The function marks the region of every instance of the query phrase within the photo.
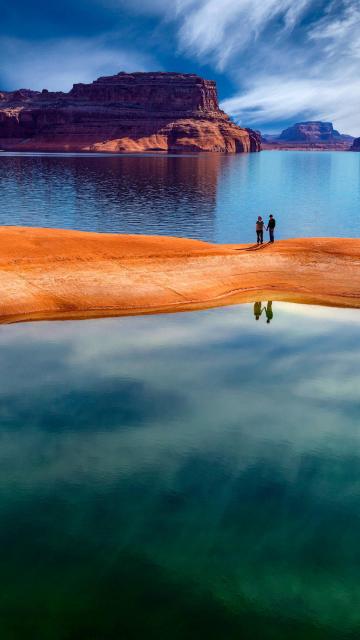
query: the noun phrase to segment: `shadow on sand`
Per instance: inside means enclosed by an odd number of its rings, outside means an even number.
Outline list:
[[[259,244],[255,243],[255,244],[248,247],[242,248],[238,248],[234,250],[238,251],[255,251],[262,250],[269,247],[272,243],[270,242],[265,242],[267,243]]]

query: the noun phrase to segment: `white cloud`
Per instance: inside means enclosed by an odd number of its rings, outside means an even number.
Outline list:
[[[250,0],[191,0],[178,0],[176,15],[182,19],[182,24],[179,31],[180,48],[185,51],[191,51],[201,59],[205,56],[210,56],[217,67],[223,71],[233,55],[237,54],[255,41],[257,46],[261,46],[261,36],[271,22],[280,17],[280,31],[287,32],[293,28],[298,20],[309,5],[312,0],[299,0],[295,3],[291,0],[264,0],[257,2]]]
[[[71,38],[37,42],[32,42],[11,38],[0,38],[0,59],[7,61],[1,69],[2,82],[6,82],[7,88],[13,89],[22,88],[58,90],[68,91],[74,82],[90,82],[102,75],[110,75],[123,71],[144,71],[159,67],[152,57],[138,52],[123,48],[117,37],[80,38]]]
[[[302,117],[334,121],[336,127],[345,132],[360,136],[360,117],[359,113],[360,81],[358,72],[360,53],[360,8],[357,0],[338,0],[321,5],[313,0],[265,0],[258,2],[250,0],[183,0],[178,0],[172,16],[179,21],[178,36],[180,50],[190,57],[194,56],[227,74],[240,87],[234,97],[223,102],[223,108],[246,124],[256,126],[263,123],[281,121]]]
[[[336,58],[340,52],[344,55],[349,54],[355,58],[360,58],[360,34],[359,30],[360,20],[360,7],[353,4],[353,0],[347,0],[345,4],[343,15],[331,18],[328,14],[316,24],[309,34],[310,40],[326,41],[326,53]]]
[[[294,79],[283,75],[270,77],[260,76],[240,94],[223,102],[221,106],[226,111],[249,125],[255,125],[260,122],[275,122],[279,120],[297,118],[299,114],[304,114],[304,118],[334,122],[342,132],[360,135],[360,117],[359,113],[360,95],[360,80],[340,75],[321,79],[315,78]]]

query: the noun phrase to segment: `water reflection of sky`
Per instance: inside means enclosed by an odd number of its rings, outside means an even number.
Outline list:
[[[92,555],[89,564],[105,562],[103,578],[115,570],[122,573],[117,558],[139,558],[162,570],[162,583],[184,582],[193,595],[225,607],[228,630],[239,631],[242,617],[250,615],[265,635],[266,624],[280,636],[290,619],[314,638],[347,637],[340,634],[359,630],[358,587],[360,514],[359,453],[360,322],[358,312],[273,303],[274,318],[268,325],[263,314],[256,323],[251,305],[187,314],[77,322],[35,323],[0,327],[1,366],[0,371],[0,480],[4,570],[10,574],[10,593],[22,593],[24,576],[18,581],[6,558],[7,546],[12,544],[33,577],[38,539],[57,562],[42,567],[43,582],[38,577],[33,591],[41,590],[48,579],[61,580],[59,564],[63,563],[83,590],[91,581],[79,559],[84,546]],[[29,526],[25,552],[21,532],[9,543],[13,529]],[[31,520],[41,521],[42,535]],[[51,608],[51,588],[45,605]],[[122,597],[124,587],[118,585],[117,592]],[[64,595],[63,609],[70,606]]]
[[[29,429],[80,440],[86,430],[85,451],[92,438],[123,442],[149,439],[146,457],[150,462],[152,448],[156,459],[157,446],[202,448],[218,442],[219,433],[238,425],[242,433],[258,444],[269,439],[311,450],[325,439],[330,447],[329,436],[343,440],[356,437],[356,433],[346,431],[344,424],[356,424],[360,368],[358,351],[353,348],[360,330],[357,311],[275,304],[274,318],[270,326],[265,324],[265,317],[255,324],[252,309],[249,305],[202,313],[59,323],[38,323],[0,327],[0,342],[2,357],[1,373],[2,426],[21,430],[21,448],[24,447]],[[221,447],[233,449],[231,442],[222,437]],[[161,444],[153,432],[161,436]],[[339,434],[339,415],[342,421]],[[99,453],[98,445],[93,456]]]

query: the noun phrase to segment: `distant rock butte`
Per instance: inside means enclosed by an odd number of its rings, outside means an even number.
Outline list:
[[[99,78],[90,84],[75,84],[69,93],[21,89],[13,92],[0,92],[0,148],[7,150],[137,152],[152,151],[175,152],[248,152],[260,150],[260,136],[254,131],[236,126],[219,107],[215,82],[203,79],[197,75],[174,73],[120,73],[113,76]]]
[[[310,121],[294,124],[294,125],[284,130],[278,136],[274,135],[267,136],[264,134],[262,138],[264,148],[270,146],[274,148],[307,148],[330,149],[336,149],[340,150],[349,149],[354,139],[352,136],[340,133],[333,128],[332,122]]]
[[[352,151],[360,151],[360,137],[355,139],[354,139],[353,143],[350,149]]]

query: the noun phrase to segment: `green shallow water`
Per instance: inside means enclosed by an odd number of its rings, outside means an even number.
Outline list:
[[[265,310],[257,322],[251,305],[187,314],[77,322],[35,323],[0,327],[0,501],[1,517],[0,540],[0,637],[4,640],[98,640],[157,638],[196,638],[327,639],[358,638],[360,634],[359,538],[360,532],[360,357],[360,314],[356,311],[330,309],[273,303],[271,323],[266,322]]]

